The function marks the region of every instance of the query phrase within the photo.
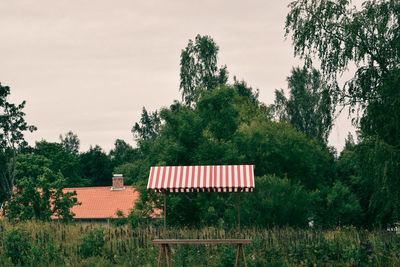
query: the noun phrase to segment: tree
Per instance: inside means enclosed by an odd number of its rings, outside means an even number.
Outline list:
[[[247,85],[247,84],[244,80],[238,81],[235,75],[234,77],[234,82],[233,87],[239,96],[241,96],[248,97],[251,102],[256,103],[257,103],[259,95],[259,89],[253,90],[253,88]]]
[[[26,102],[24,101],[18,105],[10,103],[7,98],[10,93],[10,88],[7,86],[2,86],[0,82],[0,106],[1,110],[0,117],[0,151],[1,177],[0,181],[2,193],[0,195],[0,202],[8,200],[15,182],[16,168],[16,158],[18,149],[27,145],[27,144],[24,138],[24,132],[29,131],[31,132],[37,129],[35,126],[27,124],[24,119],[25,114],[23,111]]]
[[[140,181],[140,178],[143,177],[148,176],[149,167],[143,160],[139,159],[132,162],[124,163],[115,167],[114,169],[114,173],[116,173],[123,174],[124,178],[124,183],[128,185],[130,184],[134,184]]]
[[[334,227],[344,225],[356,225],[358,226],[363,223],[364,215],[360,205],[360,202],[357,196],[350,188],[350,187],[344,184],[340,181],[336,181],[332,187],[324,187],[314,192],[313,206],[313,220],[316,226],[329,227]]]
[[[185,103],[189,105],[196,103],[202,91],[211,90],[226,83],[228,79],[228,73],[225,65],[218,68],[217,63],[217,59],[219,48],[211,37],[206,35],[206,36],[197,35],[194,42],[190,39],[186,48],[181,52],[180,71],[180,90],[182,90],[182,98]]]
[[[101,147],[97,145],[94,147],[90,147],[88,151],[81,154],[79,158],[82,169],[83,176],[87,179],[91,180],[91,184],[95,186],[107,186],[111,184],[112,172],[112,165],[111,160],[101,148]]]
[[[285,122],[272,122],[261,119],[255,119],[248,125],[242,125],[236,134],[235,139],[238,149],[243,156],[243,162],[250,162],[256,166],[255,175],[260,176],[267,174],[276,175],[280,177],[286,177],[294,183],[298,182],[309,190],[313,190],[322,185],[328,185],[332,183],[332,177],[329,170],[333,164],[331,156],[328,150],[315,140],[308,139],[304,134],[300,133],[289,124]]]
[[[301,185],[298,183],[292,182],[286,178],[280,178],[269,174],[268,176],[256,177],[256,181],[257,185],[253,193],[241,197],[242,225],[261,226],[270,226],[274,225],[283,226],[304,227],[308,225],[309,215],[312,198],[312,194]]]
[[[350,104],[354,113],[356,105],[363,110],[362,130],[368,134],[376,134],[390,144],[398,143],[400,139],[400,114],[399,105],[400,93],[399,88],[400,60],[400,2],[391,0],[365,1],[362,6],[361,10],[351,6],[349,0],[339,1],[323,0],[317,1],[309,0],[293,1],[289,6],[291,10],[286,19],[286,35],[292,34],[292,38],[295,54],[305,59],[307,65],[311,65],[313,56],[318,57],[324,75],[337,85],[337,76],[348,70],[349,64],[355,64],[357,69],[352,79],[346,82],[340,92],[342,103]]]
[[[157,111],[150,113],[148,113],[145,107],[143,107],[141,116],[140,123],[135,123],[135,124],[132,129],[132,132],[136,138],[145,139],[143,140],[150,139],[154,139],[157,135],[159,132],[161,121]]]
[[[315,55],[320,62],[321,69],[324,75],[332,84],[337,85],[337,77],[347,70],[350,65],[356,65],[356,70],[353,77],[338,91],[341,103],[349,106],[350,112],[360,114],[358,117],[361,141],[357,146],[356,152],[358,155],[356,180],[361,207],[366,214],[366,224],[380,226],[400,221],[400,187],[398,181],[398,173],[400,173],[400,89],[400,12],[400,2],[392,0],[371,0],[365,1],[360,9],[352,6],[348,0],[339,1],[323,0],[301,0],[292,2],[289,6],[290,11],[286,19],[286,35],[291,34],[294,47],[295,54],[305,59],[306,65],[310,66]]]
[[[174,103],[169,107],[161,110],[160,115],[164,122],[157,137],[149,143],[139,140],[143,159],[136,164],[126,166],[122,165],[119,170],[131,171],[135,176],[135,185],[146,186],[149,166],[166,165],[198,165],[221,164],[256,164],[255,174],[257,177],[267,175],[285,177],[288,181],[275,187],[284,189],[275,191],[277,196],[287,189],[291,192],[281,199],[282,204],[293,196],[293,206],[286,210],[291,210],[295,203],[307,203],[308,200],[303,202],[303,192],[308,197],[307,190],[314,190],[320,185],[328,185],[332,183],[329,171],[332,165],[330,154],[318,141],[309,139],[286,122],[272,122],[267,108],[257,102],[253,102],[249,94],[239,95],[235,86],[219,86],[213,90],[203,92],[195,107]],[[225,204],[237,202],[230,194],[195,194],[185,195],[175,194],[168,196],[168,223],[178,225],[217,225],[221,222],[225,225],[233,225],[236,221],[236,207]],[[159,199],[146,190],[142,190],[139,208],[143,209],[142,214],[149,214],[149,204],[159,205]],[[308,214],[303,214],[302,220],[297,224],[293,221],[289,222],[288,215],[279,214],[279,224],[304,225]],[[257,217],[258,222],[266,222],[269,214],[263,213],[259,216],[250,217],[249,222]],[[247,207],[257,204],[255,198]],[[307,210],[308,206],[304,204],[300,211]],[[260,191],[259,197],[269,198]],[[263,190],[273,183],[265,185]],[[277,206],[274,211],[279,212]],[[275,204],[274,200],[268,199]]]
[[[48,221],[53,215],[63,221],[70,221],[74,214],[70,211],[73,206],[78,204],[75,192],[64,193],[63,189],[65,185],[65,180],[61,173],[55,174],[48,168],[44,167],[41,175],[35,179],[30,177],[24,177],[17,181],[16,190],[12,195],[11,199],[7,204],[5,208],[5,213],[8,218],[15,220],[26,220],[35,219],[44,221]]]
[[[44,171],[51,168],[52,162],[47,158],[41,155],[37,155],[33,153],[27,154],[18,154],[16,161],[16,181],[20,180],[26,177],[33,180],[33,182],[36,182],[37,178],[44,174]]]
[[[238,111],[233,104],[232,101],[235,94],[235,91],[230,88],[220,88],[218,89],[203,95],[201,99],[198,103],[198,110],[200,117],[204,120],[204,125],[208,125],[205,130],[210,132],[210,134],[218,140],[224,139],[229,140],[236,131],[238,126]]]
[[[63,148],[68,152],[74,155],[78,155],[79,151],[80,140],[79,140],[78,136],[71,131],[70,131],[64,135],[66,136],[64,137],[60,134],[59,139],[60,137],[60,142]]]
[[[35,155],[40,155],[49,159],[51,163],[49,168],[55,173],[61,172],[67,180],[67,186],[72,187],[85,185],[88,183],[82,179],[81,168],[78,156],[67,151],[63,148],[62,144],[50,142],[43,140],[36,143],[35,151]]]
[[[275,90],[276,99],[273,108],[278,118],[285,120],[292,124],[297,130],[304,133],[310,138],[315,138],[325,145],[333,125],[333,120],[335,109],[335,101],[331,95],[331,90],[323,80],[319,71],[315,69],[308,70],[307,68],[293,68],[290,76],[287,78],[289,91],[289,98],[286,98],[283,90]]]
[[[125,163],[132,162],[134,162],[139,156],[139,150],[134,148],[123,140],[119,139],[117,139],[114,144],[114,149],[111,150],[109,154],[112,162],[112,165],[115,167],[119,166]]]

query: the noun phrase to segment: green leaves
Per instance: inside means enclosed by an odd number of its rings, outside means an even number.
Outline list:
[[[366,215],[364,224],[380,226],[398,221],[400,217],[399,206],[400,187],[398,181],[400,154],[400,94],[400,2],[391,0],[369,0],[364,2],[360,8],[353,7],[348,0],[339,1],[323,0],[301,0],[292,2],[289,6],[290,11],[286,19],[286,36],[291,35],[295,54],[304,59],[307,66],[310,66],[314,58],[318,59],[324,76],[336,87],[337,83],[337,77],[354,65],[356,69],[352,78],[346,82],[339,92],[340,100],[343,105],[347,105],[352,114],[357,113],[358,124],[360,131],[361,141],[354,150],[349,150],[342,154],[341,164],[345,164],[347,170],[339,174],[360,200],[361,207]],[[349,154],[353,154],[354,161],[348,159]],[[339,186],[332,189],[337,191]]]
[[[308,225],[310,206],[312,198],[312,194],[308,191],[299,183],[293,182],[286,178],[281,178],[271,175],[258,177],[257,176],[255,181],[256,185],[254,192],[250,194],[244,194],[241,198],[241,206],[242,220],[244,225],[256,225],[264,227],[273,225],[280,226],[287,226],[304,227]]]
[[[197,35],[194,42],[190,39],[186,48],[181,52],[180,71],[180,88],[182,91],[182,98],[186,104],[190,105],[196,103],[202,91],[212,90],[221,85],[226,83],[228,79],[228,73],[225,65],[220,68],[217,67],[217,57],[219,48],[210,36],[203,36]]]
[[[148,113],[145,107],[143,107],[142,113],[140,121],[140,124],[138,123],[135,124],[131,131],[137,139],[154,139],[157,135],[159,131],[161,123],[161,120],[156,110],[154,113]]]
[[[336,104],[336,98],[334,92],[326,83],[323,79],[319,71],[315,69],[299,68],[293,68],[291,74],[288,78],[289,98],[285,97],[283,90],[275,91],[276,98],[275,103],[272,107],[277,117],[290,123],[299,131],[304,133],[310,138],[315,138],[323,144],[327,144],[329,135],[332,128]]]
[[[24,119],[25,113],[22,111],[25,105],[25,101],[18,105],[8,102],[7,98],[10,93],[10,88],[7,86],[2,86],[0,82],[0,158],[0,170],[1,168],[0,177],[0,202],[8,200],[15,182],[15,159],[17,150],[27,145],[26,141],[24,139],[24,132],[29,131],[31,132],[37,129],[35,126],[27,124]]]
[[[87,258],[91,256],[99,256],[103,255],[103,252],[105,243],[105,239],[104,230],[101,228],[94,228],[92,229],[91,229],[80,238],[79,247],[79,251],[83,258]]]
[[[238,123],[237,119],[238,115],[238,110],[234,107],[233,103],[233,97],[235,93],[231,88],[226,87],[222,87],[217,89],[212,92],[204,94],[198,103],[198,108],[199,114],[203,120],[203,125],[207,125],[205,129],[210,131],[212,137],[214,137],[219,140],[223,139],[227,140],[231,139],[232,136],[238,127]]]
[[[84,177],[91,180],[91,184],[95,186],[108,186],[110,183],[110,179],[112,176],[112,172],[113,168],[112,165],[111,160],[101,148],[97,145],[94,147],[90,147],[88,151],[81,154],[79,158],[80,165],[82,169],[82,173]]]
[[[78,204],[75,192],[64,193],[63,188],[65,187],[66,181],[61,173],[55,174],[48,168],[44,167],[40,176],[35,179],[26,177],[21,178],[17,183],[16,190],[7,204],[5,208],[7,217],[13,220],[21,221],[34,219],[44,221],[49,221],[52,215],[58,218],[62,221],[70,221],[74,217],[70,210],[73,206]]]
[[[160,115],[164,122],[157,137],[153,140],[143,140],[139,142],[144,159],[131,166],[120,166],[127,169],[132,167],[133,172],[140,173],[134,185],[145,185],[148,177],[139,165],[148,166],[161,165],[196,165],[219,164],[256,164],[256,176],[275,175],[287,178],[282,180],[275,178],[266,185],[262,186],[254,198],[249,196],[249,201],[245,209],[252,211],[254,206],[267,211],[260,214],[251,213],[247,222],[263,225],[271,218],[269,212],[277,212],[272,222],[281,225],[286,224],[300,226],[307,225],[310,191],[322,184],[329,184],[331,179],[328,175],[332,160],[328,150],[315,140],[311,140],[287,123],[271,121],[268,109],[259,103],[252,89],[242,83],[231,86],[223,86],[202,93],[195,107],[180,105],[176,103],[161,111]],[[177,225],[236,225],[236,199],[230,194],[170,194],[167,201],[168,205],[167,215],[168,224]],[[160,206],[158,196],[142,190],[140,203],[137,207],[147,216],[149,205]],[[274,186],[274,197],[264,196],[264,192],[270,192],[268,186]],[[278,205],[288,202],[293,203],[292,207],[285,209]],[[275,205],[270,210],[267,205]],[[295,212],[297,217],[290,218]],[[282,193],[284,197],[277,201]]]

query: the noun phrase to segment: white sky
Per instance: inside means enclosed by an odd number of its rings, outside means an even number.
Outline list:
[[[107,151],[112,148],[115,139],[120,138],[134,145],[131,128],[140,118],[143,105],[150,111],[170,105],[174,99],[181,99],[179,88],[179,70],[180,52],[197,34],[210,35],[220,47],[219,65],[226,64],[231,78],[235,75],[253,87],[260,89],[260,100],[268,105],[274,102],[274,89],[287,88],[286,78],[292,67],[301,64],[299,60],[294,58],[290,39],[284,40],[284,23],[289,1],[222,1],[214,0],[192,1],[121,1],[102,1],[34,0],[29,1],[1,0],[0,5],[0,82],[11,87],[11,100],[15,102],[28,101],[25,110],[28,123],[36,125],[39,130],[25,137],[33,145],[36,140],[59,141],[58,136],[72,130],[81,139],[81,151],[87,150],[89,146],[98,144]],[[345,112],[337,122],[330,136],[330,144],[341,150],[348,132],[353,130]]]

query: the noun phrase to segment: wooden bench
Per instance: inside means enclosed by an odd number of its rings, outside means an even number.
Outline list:
[[[253,241],[246,239],[213,239],[209,240],[197,239],[157,239],[153,240],[153,244],[157,244],[160,246],[159,251],[158,264],[156,266],[161,267],[163,262],[167,261],[167,266],[170,267],[169,254],[169,245],[176,244],[237,244],[235,267],[237,266],[239,254],[239,251],[241,248],[243,257],[244,265],[247,266],[243,244],[251,244]]]

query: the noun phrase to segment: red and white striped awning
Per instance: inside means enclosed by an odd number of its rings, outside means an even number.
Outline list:
[[[157,192],[223,192],[249,192],[253,191],[254,185],[254,165],[214,165],[210,166],[163,166],[151,167],[150,172],[147,189],[154,190]]]

